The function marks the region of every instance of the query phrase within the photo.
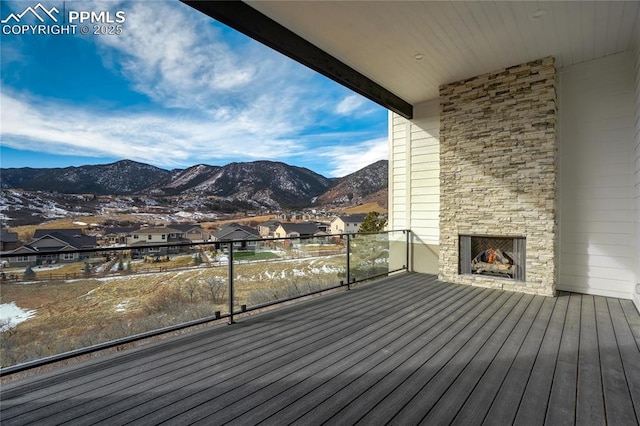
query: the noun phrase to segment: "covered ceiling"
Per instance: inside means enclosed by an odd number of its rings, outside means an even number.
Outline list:
[[[640,19],[640,2],[603,1],[599,2],[555,1],[551,2],[527,1],[472,1],[468,2],[410,1],[263,1],[246,1],[246,3],[391,91],[411,104],[437,97],[439,85],[464,79],[551,55],[555,57],[557,67],[563,67],[628,50],[638,38],[634,28]]]
[[[246,33],[268,45],[272,39],[282,39],[281,35],[254,21],[264,15],[398,97],[412,105],[438,97],[439,85],[464,79],[548,56],[555,56],[557,68],[564,67],[628,50],[640,44],[640,1],[445,1],[245,1],[244,10],[233,2],[199,2],[182,0],[206,13],[238,29],[244,26]],[[330,73],[338,74],[337,80],[351,80],[342,70],[335,71],[330,64]],[[291,42],[288,37],[284,44],[295,50],[304,50],[299,42]],[[236,8],[235,15],[228,18],[227,12],[215,9]],[[317,51],[307,55],[314,62]]]

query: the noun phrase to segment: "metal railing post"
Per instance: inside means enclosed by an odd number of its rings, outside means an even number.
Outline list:
[[[410,231],[408,230],[403,230],[403,233],[406,233],[406,248],[405,246],[406,254],[406,260],[405,267],[408,273],[409,269],[410,254],[409,249],[410,251]]]
[[[346,234],[347,245],[346,246],[346,274],[347,290],[351,289],[350,288],[351,277],[350,274],[350,234]]]
[[[233,315],[234,305],[233,301],[234,295],[234,290],[233,286],[234,282],[233,259],[233,242],[229,242],[228,255],[228,279],[229,297],[228,295],[229,301],[229,325],[234,324],[234,319]]]

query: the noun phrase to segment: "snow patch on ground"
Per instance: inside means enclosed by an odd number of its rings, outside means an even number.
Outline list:
[[[42,271],[53,270],[61,268],[64,265],[60,264],[54,264],[50,265],[40,265],[32,267],[32,270],[35,272]]]
[[[116,305],[116,312],[126,312],[129,301],[127,300],[125,300]]]
[[[16,326],[20,323],[25,321],[35,316],[36,312],[35,310],[25,310],[16,306],[15,302],[9,302],[11,303],[0,304],[0,332],[4,332]]]

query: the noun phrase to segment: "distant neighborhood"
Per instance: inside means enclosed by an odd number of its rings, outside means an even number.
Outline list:
[[[156,225],[143,224],[105,227],[89,227],[86,231],[80,228],[48,229],[36,229],[32,238],[27,241],[20,241],[17,233],[2,228],[0,235],[0,252],[4,255],[1,266],[10,265],[14,267],[48,265],[76,262],[88,257],[87,253],[78,250],[126,246],[131,248],[131,257],[137,259],[153,256],[165,256],[183,251],[192,243],[210,242],[216,250],[225,250],[228,242],[233,241],[234,250],[257,251],[269,239],[286,239],[283,243],[284,247],[301,238],[318,238],[334,235],[339,239],[341,234],[349,234],[358,233],[368,214],[352,214],[338,215],[322,220],[313,220],[310,214],[279,214],[273,219],[258,223],[254,226],[232,222],[215,229],[206,229],[197,223],[176,223]],[[371,217],[378,218],[377,212]]]

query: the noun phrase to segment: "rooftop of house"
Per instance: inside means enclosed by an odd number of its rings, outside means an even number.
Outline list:
[[[14,232],[10,232],[3,228],[0,231],[0,242],[6,243],[10,243],[17,242],[18,240],[18,233]]]
[[[270,220],[260,223],[259,226],[268,227],[276,227],[282,223],[283,222],[273,219],[271,220]]]
[[[173,229],[174,229],[184,232],[182,233],[187,232],[194,229],[202,230],[201,225],[199,224],[170,224],[169,226]]]
[[[34,245],[38,241],[48,237],[54,238],[67,244],[72,247],[80,249],[80,248],[97,247],[96,236],[89,236],[84,234],[81,229],[76,229],[72,228],[70,229],[37,229],[34,233],[34,237],[28,245],[30,247]]]
[[[127,234],[136,231],[140,229],[140,225],[131,225],[133,226],[114,227],[106,228],[104,232],[105,235],[123,234]]]
[[[340,215],[333,219],[335,220],[339,219],[346,223],[359,223],[363,222],[367,215],[368,214],[352,214],[348,215]]]
[[[183,232],[178,229],[172,227],[168,227],[164,226],[160,227],[144,227],[132,232],[132,234],[180,234]]]
[[[319,226],[323,226],[319,223],[307,222],[302,222],[300,223],[282,223],[280,224],[287,234],[293,233],[294,232],[300,235],[313,235],[321,231]]]
[[[255,239],[260,238],[258,231],[254,228],[248,226],[242,225],[235,223],[226,225],[212,234],[212,237],[217,240],[236,240]]]

